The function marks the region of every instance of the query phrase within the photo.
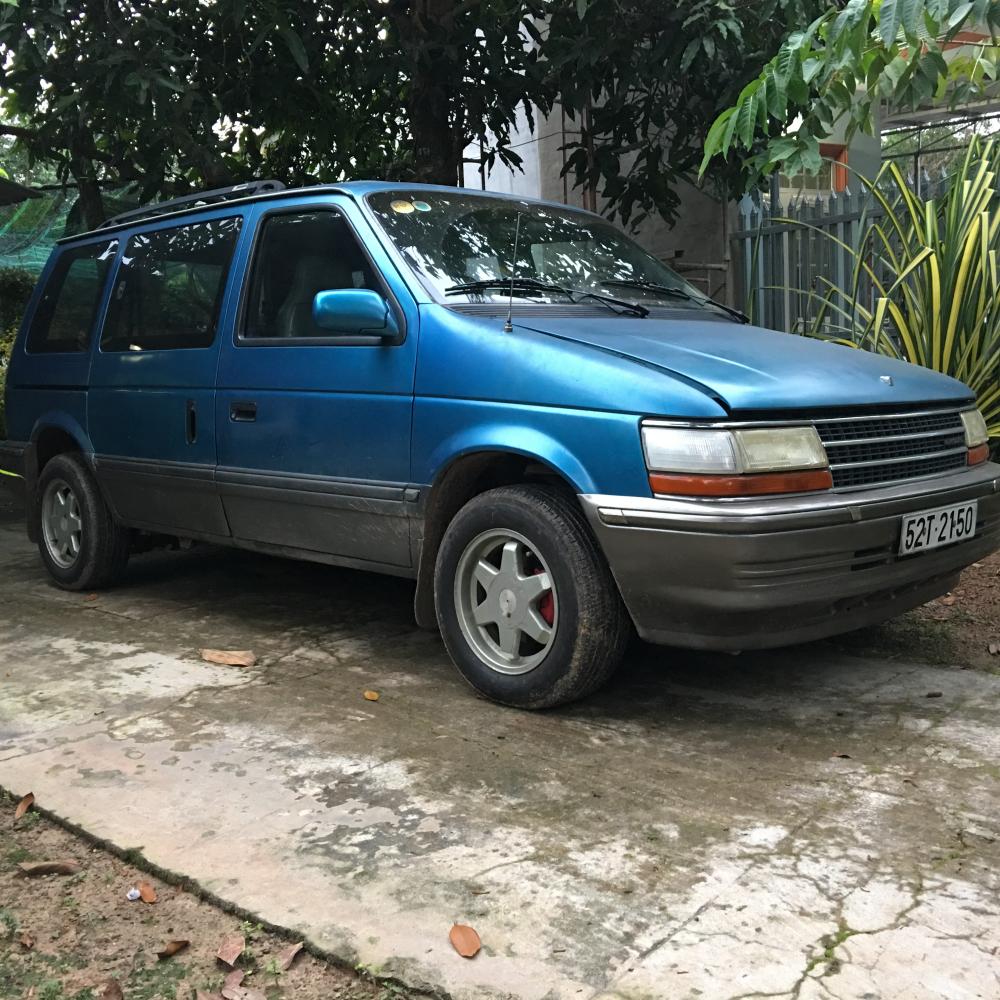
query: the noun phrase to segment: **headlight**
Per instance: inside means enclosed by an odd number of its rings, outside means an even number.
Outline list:
[[[816,429],[811,426],[737,429],[686,428],[646,425],[641,430],[651,487],[655,493],[701,496],[732,497],[810,491],[829,488],[833,485],[826,454]]]
[[[966,444],[970,449],[986,444],[988,440],[987,425],[981,412],[977,409],[963,411],[961,415],[965,433]]]
[[[971,409],[962,412],[961,416],[964,428],[966,445],[968,449],[967,464],[971,466],[980,464],[988,460],[989,456],[988,433],[986,422],[981,412],[977,409]]]

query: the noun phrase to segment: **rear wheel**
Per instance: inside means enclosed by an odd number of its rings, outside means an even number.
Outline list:
[[[115,522],[99,491],[93,475],[79,454],[62,454],[53,458],[44,467],[38,479],[38,544],[42,560],[51,577],[61,588],[72,590],[93,589],[112,584],[124,570],[128,559],[130,538],[128,530]]]
[[[435,591],[438,620],[448,651],[462,675],[478,692],[500,703],[526,708],[547,708],[581,698],[602,686],[620,662],[629,635],[628,619],[611,574],[575,502],[561,491],[547,486],[524,485],[494,489],[474,498],[454,517],[443,538],[436,565]]]

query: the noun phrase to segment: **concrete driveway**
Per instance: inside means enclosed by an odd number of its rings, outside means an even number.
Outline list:
[[[736,659],[638,647],[612,687],[583,704],[547,714],[520,713],[479,701],[450,667],[438,638],[410,624],[411,586],[397,580],[207,548],[135,558],[125,587],[90,599],[50,587],[17,519],[0,526],[0,783],[122,847],[140,847],[152,862],[189,876],[218,896],[306,936],[318,949],[417,987],[454,997],[583,998],[609,997],[994,998],[1000,995],[1000,678],[975,671],[847,657],[821,644]],[[255,669],[213,666],[198,659],[201,646],[255,649]],[[455,920],[477,927],[485,948],[470,962],[451,950],[447,932]],[[363,700],[365,688],[382,692],[378,703]]]

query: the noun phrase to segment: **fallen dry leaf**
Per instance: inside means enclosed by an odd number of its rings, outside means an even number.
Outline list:
[[[996,655],[1000,654],[1000,644],[995,642],[991,642],[988,646],[988,652],[992,655]]]
[[[303,946],[303,942],[298,942],[287,947],[278,953],[275,959],[282,971],[287,971],[290,967],[296,956]]]
[[[372,690],[366,690],[363,692],[363,696],[366,700],[375,702],[379,700],[380,696],[379,692]]]
[[[142,901],[149,904],[157,902],[157,894],[153,885],[146,881],[138,882],[137,888],[139,892],[139,896]]]
[[[233,966],[243,952],[246,945],[244,937],[238,934],[234,934],[224,938],[217,952],[217,958],[229,966]]]
[[[217,664],[233,666],[253,667],[257,662],[255,654],[249,650],[222,650],[205,648],[200,650],[201,657],[204,661]]]
[[[226,975],[223,984],[223,989],[228,988],[236,987],[240,986],[245,976],[244,970],[240,969],[234,969]]]
[[[99,987],[96,995],[99,1000],[124,1000],[123,993],[120,985],[117,980],[112,978]]]
[[[449,939],[452,945],[459,954],[466,958],[472,958],[481,950],[481,941],[477,932],[472,928],[466,925],[454,924],[449,934]]]
[[[14,815],[14,821],[16,822],[23,817],[33,804],[35,800],[33,793],[29,791],[20,801],[17,806]]]
[[[65,861],[23,862],[18,865],[21,872],[28,877],[40,876],[52,874],[69,875],[75,874],[80,871],[82,866],[76,861]]]
[[[219,1000],[219,994],[210,994],[201,990],[195,990],[195,1000]]]
[[[222,997],[226,1000],[267,1000],[265,993],[260,990],[251,987],[235,986],[233,987],[223,987],[222,992]]]
[[[23,931],[16,935],[16,941],[26,950],[31,950],[34,946],[34,939],[30,933]]]
[[[158,959],[162,961],[173,956],[189,947],[191,941],[185,940],[171,940],[157,953]]]
[[[950,594],[939,599],[939,603],[945,606],[951,606],[955,604],[957,600],[957,596]]]

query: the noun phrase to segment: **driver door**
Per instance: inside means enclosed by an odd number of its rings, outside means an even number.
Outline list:
[[[404,494],[410,479],[410,440],[418,322],[415,304],[357,208],[348,198],[329,196],[264,202],[255,208],[253,247],[234,336],[223,347],[217,379],[216,422],[219,462],[216,479],[233,536],[261,547],[340,562],[401,570],[410,566],[409,528]],[[315,324],[311,308],[318,292],[345,288],[371,288],[386,298],[402,333],[391,342],[372,337],[339,337]]]

